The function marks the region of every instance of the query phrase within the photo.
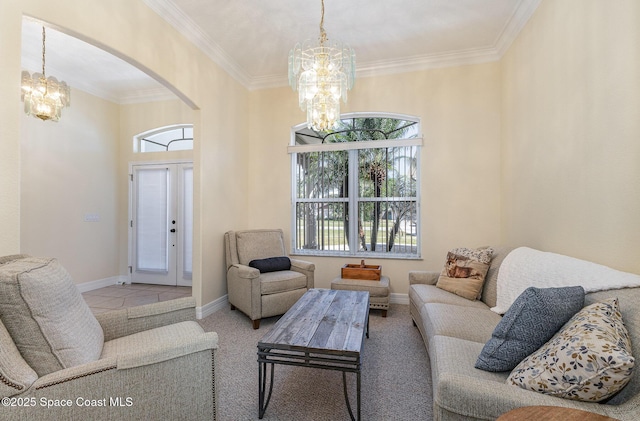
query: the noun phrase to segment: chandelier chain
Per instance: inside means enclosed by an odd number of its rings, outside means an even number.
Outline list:
[[[321,0],[321,11],[320,30],[320,34],[319,41],[321,46],[323,46],[325,41],[327,40],[326,32],[323,25],[324,21],[324,13],[325,9],[324,4],[324,0]]]
[[[44,78],[45,76],[45,44],[45,39],[46,37],[45,28],[43,25],[42,30],[42,74]]]

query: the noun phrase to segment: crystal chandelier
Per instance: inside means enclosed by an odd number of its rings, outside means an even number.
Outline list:
[[[322,0],[322,16],[320,22],[320,31],[319,42],[315,45],[309,40],[304,41],[301,46],[298,42],[289,53],[289,83],[293,89],[299,91],[299,104],[301,109],[307,112],[307,125],[315,131],[327,131],[334,128],[340,117],[340,98],[346,103],[347,99],[347,91],[353,87],[355,76],[355,53],[352,48],[339,42],[329,42],[323,26],[324,18],[324,0]]]
[[[64,82],[60,82],[54,77],[45,77],[45,29],[43,25],[42,32],[42,73],[36,73],[30,75],[28,71],[23,71],[21,80],[22,92],[21,98],[24,103],[24,110],[27,115],[32,115],[45,121],[47,120],[56,121],[60,120],[62,108],[70,105],[70,87]]]

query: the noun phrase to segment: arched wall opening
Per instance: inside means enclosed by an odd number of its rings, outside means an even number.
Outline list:
[[[127,167],[132,158],[124,143],[130,145],[131,133],[139,129],[171,124],[199,124],[198,109],[194,101],[148,66],[91,36],[74,29],[25,13],[23,19],[47,27],[47,74],[57,75],[49,69],[53,47],[49,45],[50,34],[55,30],[99,48],[145,73],[159,82],[173,94],[173,98],[156,101],[125,103],[112,102],[75,88],[71,79],[67,81],[72,87],[72,107],[64,110],[61,121],[55,124],[32,119],[23,114],[20,118],[21,162],[20,181],[20,252],[57,257],[70,272],[81,290],[91,289],[127,279],[126,242],[126,223]],[[193,295],[202,303],[201,281],[199,276],[194,282]],[[194,160],[193,151],[176,153],[179,157]],[[146,160],[158,158],[146,156]]]
[[[21,49],[21,24],[24,15],[46,22],[53,28],[61,28],[68,34],[78,36],[122,57],[165,82],[182,100],[177,103],[188,110],[197,141],[193,151],[194,170],[193,289],[200,315],[205,315],[224,304],[226,292],[223,235],[228,228],[246,227],[249,212],[246,195],[249,183],[247,156],[249,152],[250,131],[245,119],[251,96],[249,91],[141,0],[115,0],[107,2],[79,2],[75,0],[60,0],[54,4],[44,0],[27,0],[4,4],[0,18],[0,39],[7,41],[0,44],[3,58],[0,68],[0,95],[7,100],[0,103],[0,109],[3,121],[0,125],[0,250],[3,255],[19,253],[21,249],[21,197],[25,192],[21,187],[22,120],[23,114],[20,97]],[[84,183],[90,191],[94,179],[80,176],[73,183]],[[102,132],[84,127],[80,134],[90,135]],[[119,243],[126,232],[126,224],[116,233]],[[82,219],[90,210],[72,209]],[[88,153],[98,153],[89,144],[81,143]],[[102,104],[110,113],[121,115],[120,111]],[[126,201],[118,199],[117,206],[126,208]],[[132,112],[129,123],[133,126],[137,120]],[[80,111],[73,103],[69,114]],[[140,133],[155,124],[132,132]],[[60,247],[66,246],[64,237],[60,241]],[[185,106],[185,99],[195,107]],[[219,205],[224,197],[224,206]]]

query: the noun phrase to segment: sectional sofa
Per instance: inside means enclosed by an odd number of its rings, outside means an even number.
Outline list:
[[[497,303],[497,281],[501,265],[513,248],[503,247],[494,247],[494,252],[485,280],[480,300],[470,300],[436,287],[441,272],[414,271],[409,273],[410,287],[409,291],[411,316],[422,336],[429,355],[433,388],[433,408],[435,421],[464,420],[492,420],[517,407],[537,405],[571,407],[609,416],[621,420],[640,420],[640,366],[631,373],[630,380],[623,389],[605,402],[586,402],[547,395],[508,384],[509,371],[495,372],[486,371],[475,368],[479,356],[503,316],[491,310]],[[634,356],[640,355],[640,288],[623,288],[587,293],[584,297],[584,306],[613,297],[618,299],[621,314],[631,342]]]

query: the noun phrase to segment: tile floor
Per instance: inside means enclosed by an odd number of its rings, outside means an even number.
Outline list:
[[[114,285],[86,292],[82,294],[85,300],[95,315],[96,314],[113,310],[152,303],[185,297],[189,297],[193,294],[191,287],[142,284],[125,284],[121,285]]]

